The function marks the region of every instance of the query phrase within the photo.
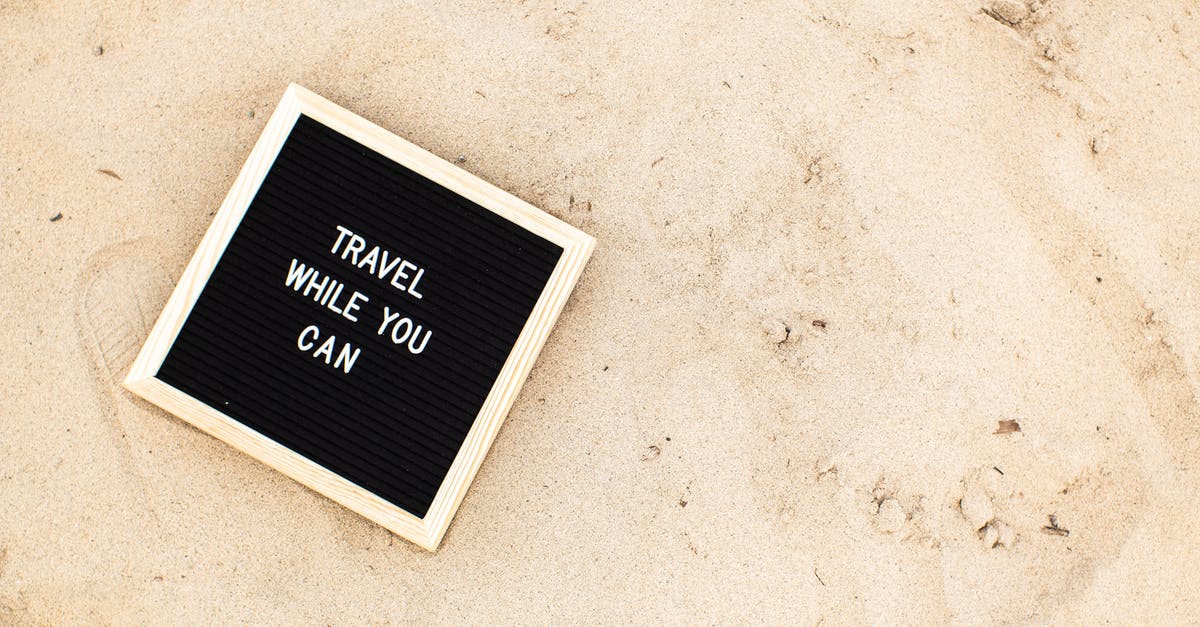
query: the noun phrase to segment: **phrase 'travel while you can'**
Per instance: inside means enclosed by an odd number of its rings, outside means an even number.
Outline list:
[[[423,299],[420,283],[425,273],[424,268],[379,245],[368,247],[366,239],[344,226],[337,225],[337,236],[329,252],[412,299]],[[346,293],[345,283],[326,272],[293,257],[283,283],[296,293],[337,314],[351,323],[359,323],[365,305],[371,303],[371,298],[357,289]],[[326,331],[316,324],[309,324],[299,331],[296,344],[299,350],[345,374],[350,374],[361,353],[361,348]],[[434,333],[426,325],[384,303],[380,316],[364,315],[380,321],[374,328],[376,335],[388,337],[395,345],[404,347],[411,355],[420,355],[425,349]]]

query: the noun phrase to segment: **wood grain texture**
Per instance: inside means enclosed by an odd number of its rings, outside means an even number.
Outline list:
[[[427,550],[435,550],[441,541],[567,299],[594,247],[594,238],[358,116],[293,83],[284,94],[126,377],[125,387],[184,420]],[[562,254],[423,519],[417,517],[157,378],[157,373],[300,114],[304,114],[563,248]]]

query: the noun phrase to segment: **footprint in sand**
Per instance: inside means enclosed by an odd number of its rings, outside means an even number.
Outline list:
[[[90,361],[102,379],[101,386],[109,394],[118,394],[121,382],[149,333],[171,290],[171,283],[161,266],[161,260],[154,254],[155,246],[147,239],[137,239],[108,247],[92,255],[77,278],[75,287],[76,303],[76,320],[81,338]]]
[[[155,459],[155,452],[164,452],[172,441],[171,432],[179,430],[180,426],[148,410],[121,387],[121,383],[169,296],[172,286],[154,242],[143,237],[110,246],[91,255],[77,277],[74,288],[76,324],[83,348],[88,357],[96,384],[97,406],[107,415],[114,430],[115,446],[120,450],[125,469],[145,486],[148,478],[161,472],[160,460]]]

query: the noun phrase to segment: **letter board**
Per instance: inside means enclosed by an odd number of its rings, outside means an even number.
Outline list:
[[[593,238],[303,88],[292,84],[276,110],[133,365],[125,383],[130,390],[426,549],[435,550],[592,250]]]

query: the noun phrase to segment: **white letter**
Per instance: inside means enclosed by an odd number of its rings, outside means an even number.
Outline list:
[[[391,321],[401,316],[399,312],[392,314],[389,308],[385,304],[384,309],[384,319],[377,332],[377,335],[382,335],[384,331]]]
[[[350,352],[350,345],[346,344],[342,348],[338,357],[335,363],[335,367],[340,366],[346,374],[349,374],[351,369],[358,357],[361,349],[355,347],[352,354]]]
[[[390,282],[391,285],[402,291],[407,291],[405,286],[401,285],[397,281],[401,279],[407,280],[409,276],[406,271],[406,267],[416,269],[416,265],[406,260],[404,260],[396,271]]]
[[[331,250],[331,253],[336,253],[346,235],[353,235],[353,232],[345,228],[338,224],[337,228],[340,233],[338,238],[335,242]]]
[[[364,256],[362,260],[357,265],[361,270],[369,265],[371,273],[375,274],[380,251],[380,247],[375,245],[368,254]]]
[[[331,291],[333,292],[332,298],[329,301],[327,307],[332,311],[341,315],[342,311],[336,307],[336,301],[342,290],[343,284],[335,282],[336,290],[332,290],[328,290],[326,296]],[[322,304],[325,304],[325,300],[322,300]]]
[[[381,280],[389,273],[401,262],[400,258],[391,259],[391,263],[389,265],[389,252],[385,249],[382,250],[382,258],[377,275]]]
[[[308,341],[306,347],[305,342],[306,342],[305,338],[310,332],[313,336],[313,341],[319,337],[319,328],[313,324],[303,329],[297,340],[297,345],[300,350],[306,352],[312,349],[313,345],[312,341]]]
[[[307,267],[303,264],[299,263],[297,259],[293,258],[284,284],[291,287],[298,292],[303,284],[315,270]]]
[[[432,332],[427,330],[425,334],[424,338],[419,347],[415,347],[414,344],[423,326],[418,325],[415,332],[409,342],[408,347],[411,354],[418,354],[422,352],[430,339]]]
[[[358,318],[352,315],[353,311],[359,308],[359,305],[356,301],[360,299],[364,302],[369,302],[369,297],[359,292],[355,291],[345,306],[342,315],[347,319],[353,322],[357,322]]]
[[[341,285],[337,280],[333,280],[333,288],[324,291],[324,294],[320,301],[320,305],[325,305],[329,302],[331,295],[334,301],[336,301],[337,295],[340,294],[341,289]]]
[[[412,331],[413,323],[411,319],[406,317],[402,319],[393,327],[391,335],[394,343],[398,345],[404,343],[408,338]],[[397,332],[401,327],[402,325],[406,325],[404,334],[400,337],[397,337]]]
[[[425,269],[419,268],[412,282],[408,287],[407,291],[416,298],[421,299],[422,295],[416,291],[416,287],[418,283],[423,275]]]
[[[343,251],[341,256],[344,261],[349,255],[353,257],[351,264],[358,264],[358,255],[365,249],[366,243],[364,239],[357,235],[352,235],[350,241]]]
[[[335,343],[336,336],[330,336],[318,349],[313,355],[314,358],[319,357],[324,353],[326,365],[332,363],[332,349]]]
[[[329,276],[327,276],[318,284],[316,280],[319,274],[314,272],[307,285],[304,290],[303,295],[307,297],[312,289],[316,286],[317,292],[313,299],[318,302],[329,282]]]

